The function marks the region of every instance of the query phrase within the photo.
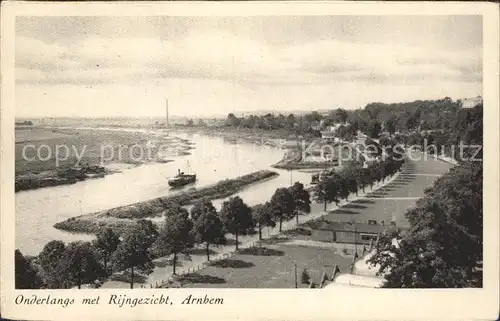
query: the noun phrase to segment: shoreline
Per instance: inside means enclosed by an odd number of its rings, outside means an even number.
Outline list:
[[[92,234],[109,227],[122,231],[134,225],[137,220],[157,217],[161,217],[165,209],[173,205],[185,206],[190,205],[201,199],[220,199],[233,195],[238,191],[252,184],[277,177],[279,174],[269,170],[262,170],[232,179],[226,179],[212,185],[206,186],[199,189],[185,191],[175,195],[156,198],[145,201],[78,216],[70,218],[54,224],[55,228],[69,232]]]
[[[126,128],[115,129],[110,132],[105,128],[94,128],[49,126],[34,126],[26,129],[16,129],[16,147],[15,192],[34,190],[47,187],[53,187],[72,184],[89,179],[95,179],[104,177],[110,174],[121,172],[128,168],[140,166],[145,164],[174,162],[171,156],[188,156],[195,147],[188,139],[165,139],[144,131],[132,132]],[[151,141],[163,144],[173,144],[173,155],[155,155],[151,158],[137,160],[132,158],[130,149],[127,153],[122,153],[120,149],[120,159],[112,159],[102,162],[102,145],[113,143],[119,148],[138,145],[143,147]],[[30,155],[31,159],[26,159],[24,146],[30,144],[39,153],[41,147],[48,146],[50,154],[55,149],[56,156],[45,160]],[[66,152],[61,154],[62,158],[57,158],[57,150],[61,146],[66,146]],[[82,154],[80,159],[75,155],[79,150]],[[99,132],[95,136],[92,132]],[[122,155],[125,155],[125,159],[121,159]],[[116,152],[114,148],[112,156]],[[21,158],[21,147],[23,154]],[[118,170],[112,167],[118,167]]]

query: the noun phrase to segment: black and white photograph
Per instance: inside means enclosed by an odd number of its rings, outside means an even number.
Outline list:
[[[487,154],[484,110],[498,106],[484,106],[484,22],[481,14],[358,15],[354,14],[290,15],[148,15],[16,15],[14,52],[15,94],[13,136],[13,201],[15,290],[29,290],[164,290],[160,301],[177,289],[300,289],[332,295],[353,289],[482,289],[484,249],[483,186],[483,154]],[[225,296],[190,295],[175,304],[222,304],[229,299]],[[15,296],[16,307],[29,306],[37,292]],[[134,299],[115,295],[106,304],[136,306]],[[69,303],[54,296],[44,303],[63,306]],[[485,211],[484,216],[499,214]]]

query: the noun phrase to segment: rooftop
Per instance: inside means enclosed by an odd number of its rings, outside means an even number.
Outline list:
[[[361,233],[382,233],[391,227],[391,225],[370,224],[364,223],[356,223],[342,222],[323,220],[315,220],[307,222],[303,225],[312,229],[322,230],[341,231],[352,231],[356,230]]]

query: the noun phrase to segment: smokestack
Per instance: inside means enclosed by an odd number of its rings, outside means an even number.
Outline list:
[[[166,126],[169,127],[169,116],[168,103],[168,99],[166,99]]]

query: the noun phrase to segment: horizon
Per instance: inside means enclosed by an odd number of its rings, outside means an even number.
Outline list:
[[[168,98],[171,117],[217,117],[233,113],[238,115],[262,112],[281,112],[363,108],[370,102],[393,102],[440,99],[447,96],[460,99],[482,95],[482,20],[480,16],[298,16],[222,17],[19,17],[16,21],[16,118],[52,118],[163,117],[165,113],[165,99]]]
[[[87,115],[83,116],[54,116],[48,115],[46,116],[15,116],[15,120],[46,119],[125,119],[165,119],[165,115],[141,115],[137,116],[123,115],[99,116],[91,116]],[[286,116],[290,114],[301,115],[313,112],[323,113],[327,113],[338,108],[342,108],[350,111],[363,109],[367,106],[348,109],[340,107],[329,109],[291,110],[278,111],[268,110],[242,111],[235,112],[236,117],[248,116],[249,115],[261,116],[270,113],[276,115],[282,114]],[[230,112],[226,114],[212,114],[197,116],[191,116],[175,115],[169,114],[169,119],[205,119],[209,118],[222,119],[226,118],[228,114],[233,112]],[[419,100],[426,101],[422,99],[416,99],[418,100],[391,102],[384,102],[376,101],[368,103],[397,104],[414,102]],[[482,95],[479,94],[475,96],[458,98],[450,97],[453,101],[462,100],[465,98],[471,99]],[[440,97],[433,99],[425,99],[428,100],[438,100],[446,97]]]

